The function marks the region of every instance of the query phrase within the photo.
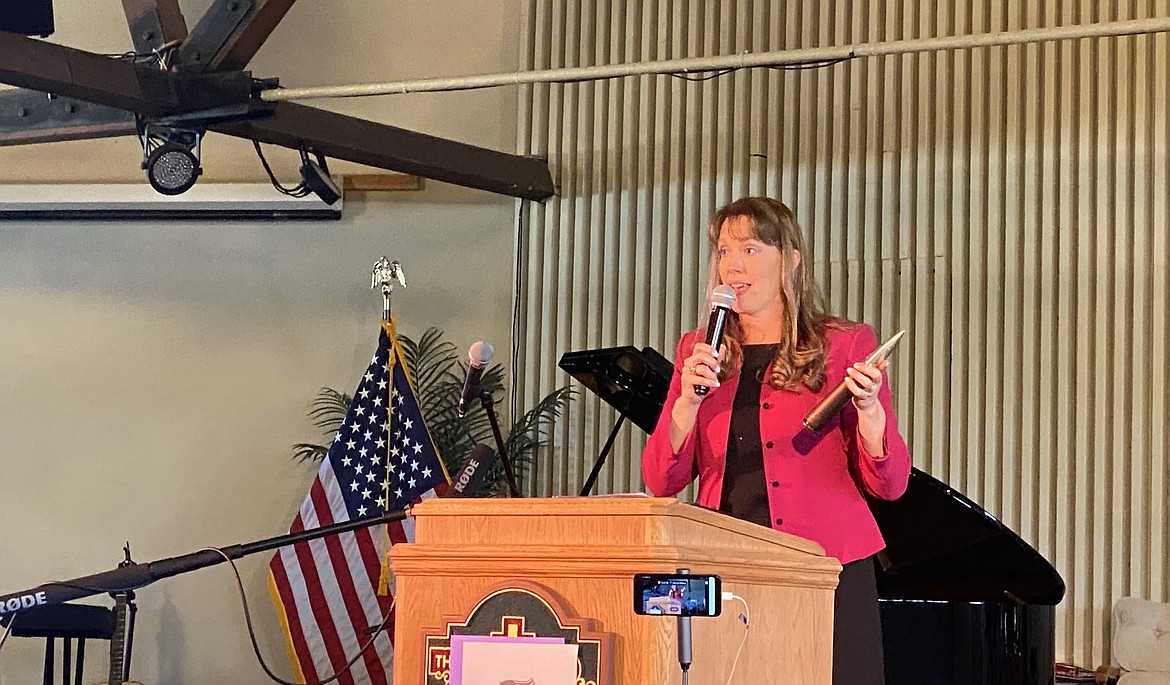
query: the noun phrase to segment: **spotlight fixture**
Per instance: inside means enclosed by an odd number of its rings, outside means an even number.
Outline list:
[[[301,182],[293,187],[285,187],[277,179],[262,150],[259,142],[253,139],[253,146],[270,181],[274,188],[281,193],[292,197],[303,198],[313,193],[327,205],[332,206],[341,199],[342,193],[329,174],[326,159],[323,154],[313,151],[316,161],[310,160],[308,148],[303,147],[299,149],[301,164],[300,170]]]
[[[200,147],[203,131],[168,127],[147,124],[142,129],[141,137],[144,153],[144,158],[141,166],[146,172],[149,183],[158,192],[165,195],[177,195],[185,192],[193,186],[202,172],[200,164]]]
[[[300,171],[303,187],[313,192],[327,205],[332,205],[340,199],[342,194],[330,176],[324,156],[318,153],[316,155],[318,162],[310,160],[306,151],[301,151],[302,164]]]

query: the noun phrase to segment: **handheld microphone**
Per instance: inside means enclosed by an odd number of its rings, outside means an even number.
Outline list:
[[[458,406],[458,417],[462,418],[466,415],[487,365],[493,359],[494,351],[491,345],[483,341],[477,341],[469,347],[469,365]]]
[[[491,448],[483,444],[476,444],[473,448],[464,467],[452,477],[452,482],[447,496],[458,498],[473,496],[481,490],[487,477],[497,460],[497,456]]]
[[[827,396],[813,408],[803,420],[804,425],[813,432],[819,432],[830,419],[837,414],[852,395],[843,379]],[[894,335],[866,358],[865,363],[871,365],[878,363],[890,353],[905,333],[904,329]]]
[[[725,331],[728,317],[736,299],[734,290],[730,285],[722,284],[713,289],[711,296],[711,308],[706,338],[705,342],[713,348],[717,354]],[[707,394],[709,390],[708,386],[694,385],[695,394],[702,396]]]

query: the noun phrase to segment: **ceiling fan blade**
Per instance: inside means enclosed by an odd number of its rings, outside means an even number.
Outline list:
[[[384,169],[411,174],[434,180],[530,200],[544,200],[556,193],[547,162],[538,158],[505,153],[290,102],[278,102],[270,115],[244,121],[215,123],[209,126],[210,130],[294,149],[307,147],[330,158],[342,159]]]
[[[5,146],[133,135],[137,133],[134,115],[127,111],[94,104],[70,98],[50,97],[43,93],[25,89],[0,90],[0,146]]]

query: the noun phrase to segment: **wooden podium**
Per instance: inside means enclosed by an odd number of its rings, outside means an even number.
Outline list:
[[[749,602],[751,625],[735,674],[734,683],[778,683],[831,684],[834,589],[842,566],[816,543],[754,525],[670,498],[626,497],[533,499],[431,499],[414,507],[415,543],[394,545],[390,553],[396,599],[394,685],[420,685],[428,681],[427,635],[441,634],[465,618],[484,598],[504,587],[521,586],[537,591],[562,612],[561,620],[586,624],[591,630],[611,636],[603,646],[605,667],[598,685],[658,685],[682,682],[677,656],[676,618],[634,615],[632,580],[635,573],[670,573],[685,567],[692,573],[716,573],[723,578],[723,590],[737,593]],[[724,683],[744,634],[740,603],[725,600],[720,617],[693,617],[693,683]]]

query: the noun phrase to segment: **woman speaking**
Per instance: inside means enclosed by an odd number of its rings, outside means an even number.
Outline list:
[[[792,210],[771,198],[748,197],[719,208],[708,224],[711,261],[708,294],[718,285],[730,286],[736,295],[720,351],[705,343],[705,328],[682,335],[675,357],[675,371],[662,413],[642,455],[642,474],[651,494],[673,497],[698,476],[698,505],[818,542],[843,564],[835,599],[833,685],[872,684],[884,682],[881,635],[873,557],[885,545],[864,496],[897,499],[906,489],[912,461],[893,415],[891,392],[882,379],[888,360],[870,366],[863,361],[879,344],[871,327],[826,315],[804,261],[804,241]],[[853,397],[838,415],[816,435],[802,424],[803,417],[842,380]]]

